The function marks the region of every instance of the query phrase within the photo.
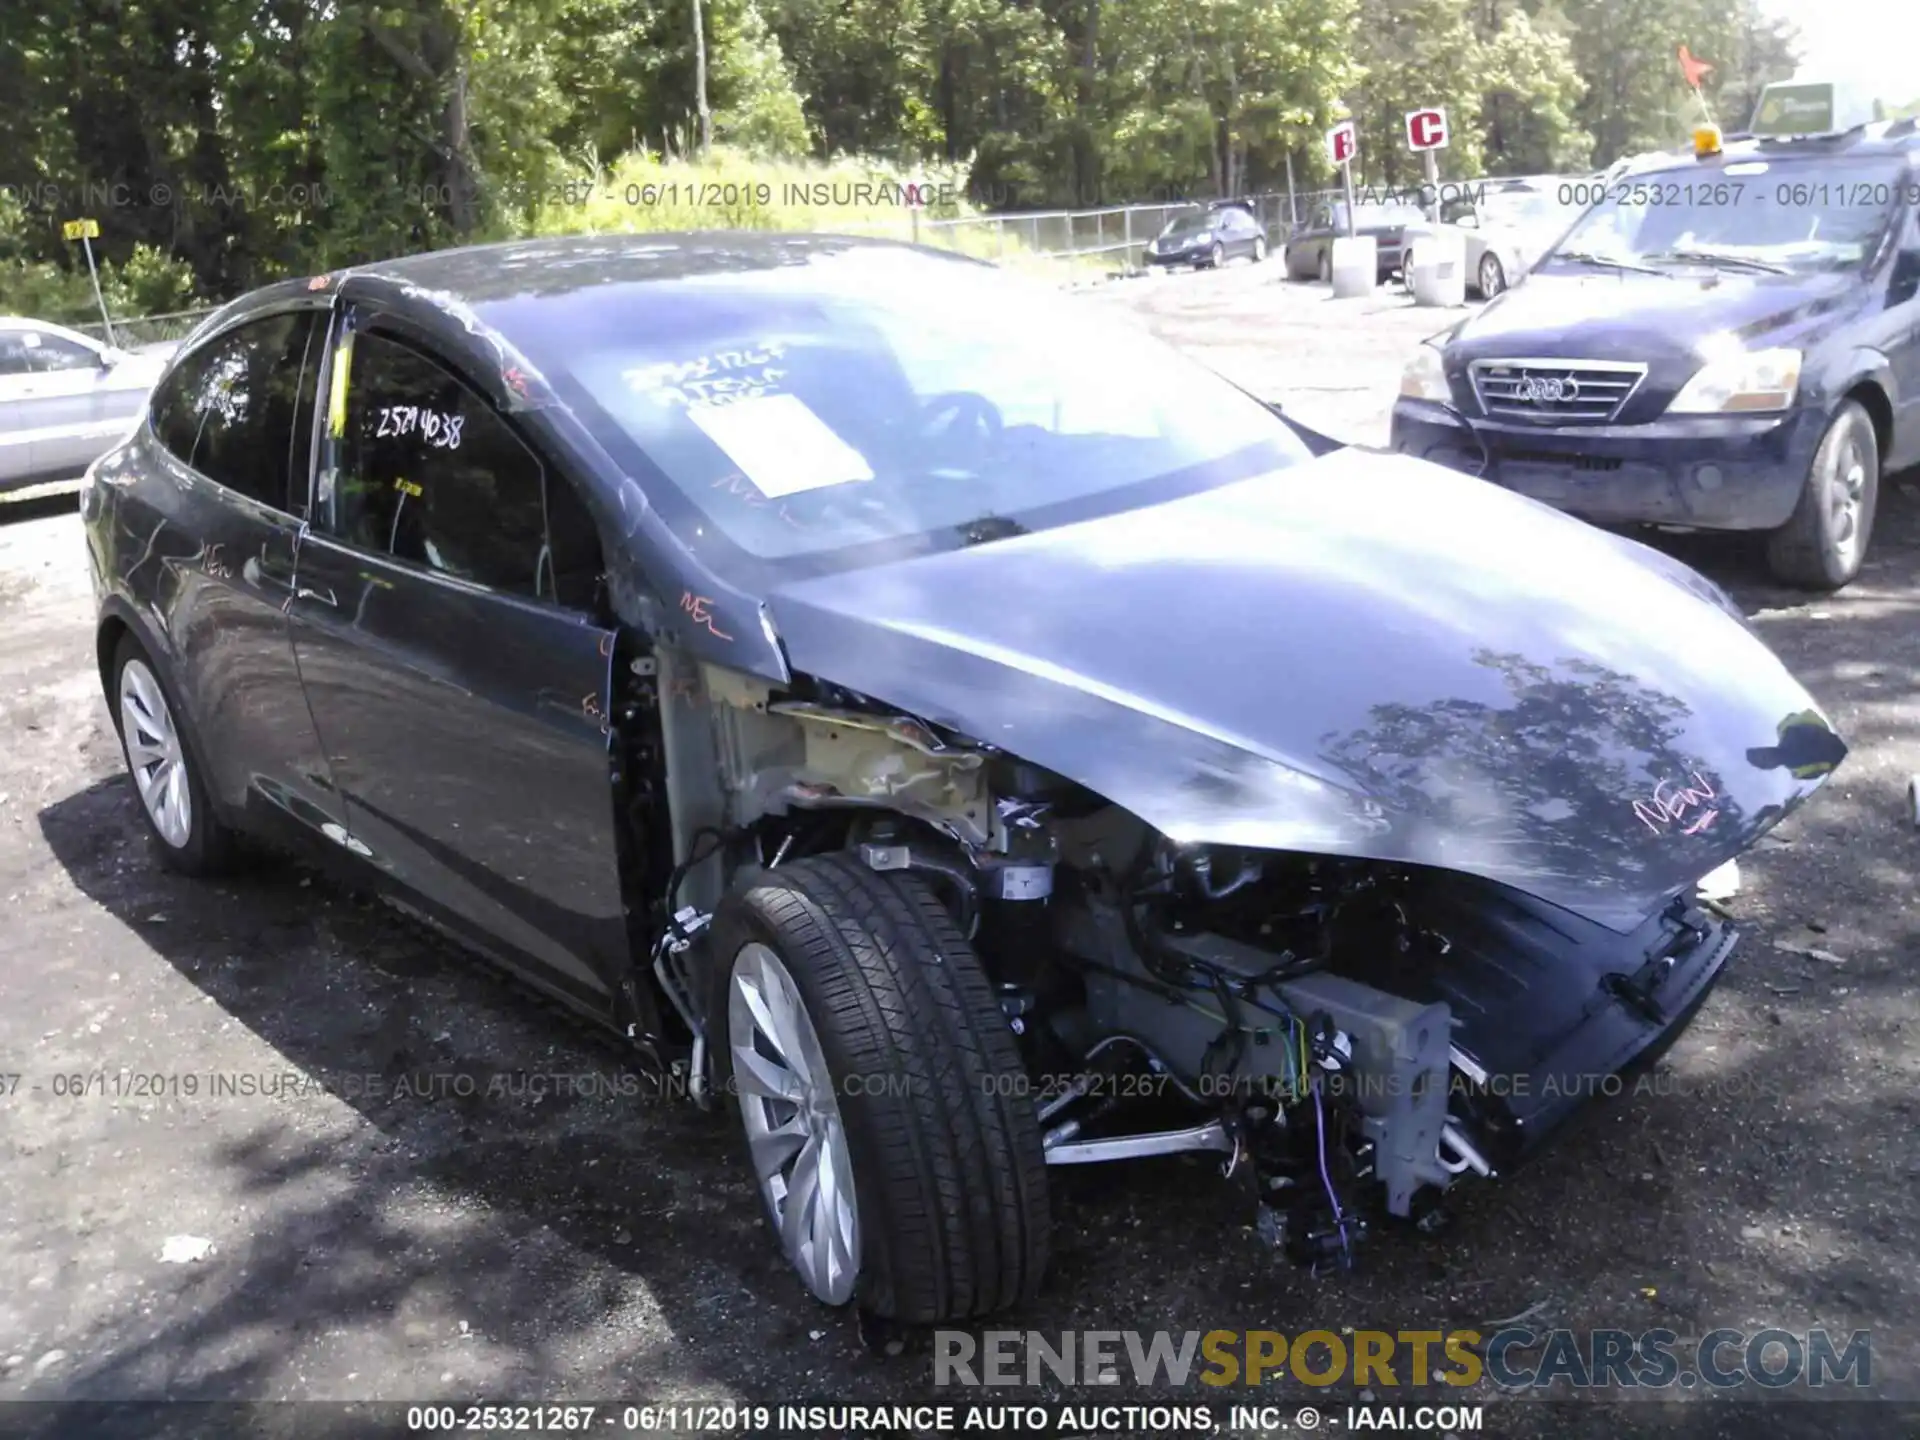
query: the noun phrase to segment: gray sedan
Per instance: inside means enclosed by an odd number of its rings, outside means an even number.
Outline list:
[[[173,345],[130,352],[108,347],[78,332],[56,325],[15,317],[0,317],[0,492],[77,476],[131,428]]]

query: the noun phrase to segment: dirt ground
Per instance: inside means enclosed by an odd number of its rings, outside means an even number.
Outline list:
[[[0,522],[0,903],[4,906],[0,1084],[0,1398],[898,1400],[931,1392],[925,1347],[876,1354],[851,1320],[810,1303],[780,1265],[728,1127],[638,1088],[618,1057],[388,912],[288,864],[215,887],[176,879],[151,859],[99,690],[78,524],[69,507],[41,505]],[[1855,747],[1836,779],[1744,863],[1746,941],[1697,1022],[1664,1064],[1674,1092],[1603,1104],[1582,1133],[1499,1185],[1463,1186],[1444,1235],[1381,1234],[1354,1273],[1315,1281],[1260,1248],[1237,1197],[1201,1158],[1061,1177],[1052,1276],[1040,1302],[1001,1327],[1056,1330],[1455,1328],[1525,1313],[1536,1326],[1872,1330],[1874,1393],[1920,1401],[1920,932],[1914,902],[1920,847],[1905,793],[1920,747],[1920,488],[1890,484],[1871,566],[1843,595],[1813,601],[1771,589],[1747,546],[1689,542],[1679,553],[1729,586]],[[1340,438],[1379,444],[1406,347],[1445,322],[1395,295],[1334,303],[1320,287],[1276,284],[1274,265],[1112,284],[1088,303],[1134,305],[1165,336]],[[1872,1403],[1775,1404],[1764,1415],[1691,1392],[1629,1421],[1586,1405],[1547,1408],[1481,1386],[1486,1434],[1897,1434],[1913,1425]],[[1288,1377],[1266,1393],[1289,1404],[1335,1400]]]

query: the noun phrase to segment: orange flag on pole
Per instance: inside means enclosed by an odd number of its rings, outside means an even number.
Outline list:
[[[1711,63],[1694,58],[1685,43],[1678,46],[1678,60],[1686,83],[1693,89],[1698,90],[1704,77],[1714,69]]]

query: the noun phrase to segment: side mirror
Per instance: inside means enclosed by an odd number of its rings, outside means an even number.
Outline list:
[[[100,351],[100,365],[102,369],[109,369],[121,363],[126,357],[125,351],[113,346],[107,346]]]

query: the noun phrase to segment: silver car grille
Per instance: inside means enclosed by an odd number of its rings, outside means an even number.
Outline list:
[[[1468,371],[1481,411],[1489,417],[1549,423],[1606,423],[1613,420],[1646,377],[1646,364],[1591,360],[1566,361],[1547,357],[1472,361]]]

